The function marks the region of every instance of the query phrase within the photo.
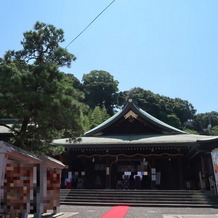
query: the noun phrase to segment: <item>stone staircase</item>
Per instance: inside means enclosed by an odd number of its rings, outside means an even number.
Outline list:
[[[218,199],[213,192],[205,191],[204,192],[195,190],[128,190],[96,189],[61,189],[60,203],[67,205],[98,205],[105,206],[126,205],[133,206],[172,207],[214,207],[214,208],[218,207]]]

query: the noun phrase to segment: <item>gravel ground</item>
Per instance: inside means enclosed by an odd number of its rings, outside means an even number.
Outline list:
[[[152,207],[130,207],[127,214],[126,214],[125,218],[144,218],[142,217],[151,218],[210,218],[214,217],[218,218],[218,209],[212,208],[174,208]],[[61,209],[60,207],[61,212],[65,212],[66,213],[66,217],[71,218],[99,218],[104,214],[111,209],[111,207],[93,206],[75,206],[61,205]],[[59,218],[63,218],[62,216]]]

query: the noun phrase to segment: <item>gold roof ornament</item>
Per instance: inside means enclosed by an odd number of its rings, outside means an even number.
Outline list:
[[[131,110],[129,110],[124,116],[124,118],[129,120],[131,122],[135,121],[133,120],[136,119],[138,118],[138,115]]]

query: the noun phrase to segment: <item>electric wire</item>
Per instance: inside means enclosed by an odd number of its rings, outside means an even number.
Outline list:
[[[104,8],[91,22],[79,33],[76,37],[72,39],[70,43],[65,47],[65,49],[71,45],[75,40],[87,30],[92,24],[93,23],[108,9],[115,1],[116,0],[114,0]]]

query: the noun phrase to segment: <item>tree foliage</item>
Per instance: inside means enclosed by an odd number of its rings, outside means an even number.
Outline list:
[[[211,133],[211,135],[218,136],[218,125],[215,126],[214,125],[211,129],[210,135]]]
[[[218,112],[212,111],[213,112],[201,113],[197,114],[195,117],[195,119],[194,128],[199,131],[200,129],[202,133],[207,134],[218,135],[216,130],[216,126],[218,126]]]
[[[196,112],[196,111],[192,105],[187,101],[177,98],[173,99],[168,97],[159,95],[160,94],[155,94],[151,91],[142,89],[142,88],[137,87],[135,88],[128,90],[130,91],[121,92],[120,95],[119,100],[120,106],[125,101],[130,98],[134,100],[138,105],[141,108],[150,114],[159,119],[165,122],[178,128],[183,128],[186,121],[191,120],[193,119]]]
[[[66,66],[70,66],[70,64],[75,58],[72,54],[68,53],[67,50],[60,47],[58,43],[63,42],[63,31],[52,26],[37,22],[34,27],[34,30],[24,33],[24,38],[22,42],[23,49],[19,51],[8,51],[4,57],[0,59],[0,102],[1,108],[8,117],[18,118],[18,121],[11,130],[14,134],[14,144],[25,148],[34,152],[51,152],[51,147],[47,145],[55,138],[59,138],[65,136],[74,138],[80,134],[82,129],[79,118],[81,113],[79,99],[80,95],[76,89],[72,86],[72,82],[69,78],[59,71],[59,67]]]
[[[105,108],[104,107],[102,108],[98,106],[97,106],[89,113],[88,118],[89,116],[89,129],[91,129],[95,127],[100,124],[106,120],[110,117]]]
[[[55,64],[60,67],[65,66],[70,67],[72,60],[76,59],[74,55],[69,53],[66,49],[62,48],[59,44],[64,41],[64,33],[62,29],[56,29],[53,25],[49,25],[44,23],[36,22],[33,30],[28,31],[23,34],[24,36],[23,41],[20,42],[23,47],[23,49],[19,51],[7,51],[5,56],[5,60],[10,62],[13,61],[17,61],[24,64],[29,63],[34,63],[34,65],[45,64]]]
[[[105,71],[92,71],[89,73],[84,75],[82,79],[83,83],[83,86],[85,94],[85,103],[88,104],[91,109],[93,109],[97,106],[101,107],[101,108],[105,107],[107,111],[108,114],[113,115],[113,110],[117,102],[118,82],[117,80],[114,80],[113,76],[109,73]]]

